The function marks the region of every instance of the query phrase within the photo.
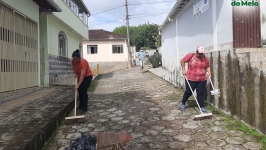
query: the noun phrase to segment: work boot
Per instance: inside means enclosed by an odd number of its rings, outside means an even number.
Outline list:
[[[208,113],[206,109],[203,107],[202,106],[201,111],[206,114],[207,113]]]

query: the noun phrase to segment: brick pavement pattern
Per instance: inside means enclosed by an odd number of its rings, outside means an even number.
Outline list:
[[[23,149],[27,150],[32,149],[37,150],[41,148],[44,140],[49,138],[53,132],[52,130],[56,128],[55,124],[59,125],[59,120],[65,117],[66,109],[69,109],[69,113],[71,110],[71,104],[74,99],[74,92],[73,87],[51,87],[49,88],[45,88],[39,91],[5,103],[0,105],[0,150],[18,150]]]
[[[82,124],[68,125],[62,126],[56,137],[53,146],[49,149],[54,150],[62,150],[77,138],[81,136],[81,133],[108,132],[118,132],[129,133],[134,137],[128,149],[133,150],[175,150],[179,149],[190,150],[229,150],[262,149],[262,145],[256,142],[254,137],[246,135],[243,132],[227,128],[224,119],[225,116],[214,114],[212,119],[197,121],[193,121],[193,115],[198,114],[197,107],[188,107],[186,112],[180,112],[179,107],[183,92],[179,89],[175,88],[167,82],[148,72],[141,74],[138,67],[130,69],[115,72],[101,75],[98,81],[98,84],[94,92],[89,94],[89,110],[86,116],[87,122]]]

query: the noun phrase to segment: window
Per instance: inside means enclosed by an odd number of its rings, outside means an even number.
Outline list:
[[[123,53],[123,45],[114,45],[113,44],[112,49],[113,54],[118,54]]]
[[[75,0],[63,0],[66,5],[67,3],[67,6],[81,19],[87,26],[88,24],[88,14],[82,11],[77,3],[77,1]]]
[[[69,6],[72,10],[73,4],[72,0],[70,0],[69,5]]]
[[[67,5],[69,2],[69,0],[64,0],[64,1]]]
[[[98,45],[87,45],[87,53],[90,54],[97,54],[98,52]]]
[[[59,42],[59,56],[62,56],[67,57],[67,39],[65,33],[61,31],[58,36]]]

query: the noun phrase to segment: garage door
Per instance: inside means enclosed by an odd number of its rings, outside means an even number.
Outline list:
[[[10,91],[25,88],[31,87],[38,86],[38,59],[37,55],[38,45],[38,28],[37,23],[28,18],[24,15],[18,12],[5,4],[0,2],[0,92]]]

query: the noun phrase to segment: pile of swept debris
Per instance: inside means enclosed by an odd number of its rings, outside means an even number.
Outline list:
[[[65,150],[127,150],[131,149],[129,148],[132,138],[133,137],[129,134],[123,133],[101,133],[89,134],[85,135],[82,133],[81,132],[82,136],[74,141],[70,146],[65,148]]]

